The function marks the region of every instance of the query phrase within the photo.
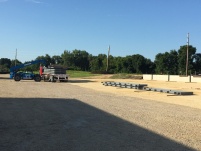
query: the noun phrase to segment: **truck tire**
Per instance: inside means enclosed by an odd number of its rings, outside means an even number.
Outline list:
[[[35,75],[34,79],[36,82],[40,82],[41,80],[41,76],[39,75]]]
[[[16,81],[20,81],[21,79],[21,75],[17,74],[14,76],[14,80]]]

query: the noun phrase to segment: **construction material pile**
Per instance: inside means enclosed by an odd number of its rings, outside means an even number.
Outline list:
[[[49,66],[47,67],[49,68],[44,67],[44,69],[43,73],[46,74],[66,74],[66,68],[63,67],[59,65],[51,65]]]
[[[140,84],[130,83],[116,82],[110,81],[101,82],[104,84],[102,85],[108,86],[112,86],[124,88],[137,89],[147,91],[161,92],[166,93],[177,95],[193,95],[193,92],[186,91],[176,90],[167,89],[161,88],[155,88],[147,87],[147,84]]]
[[[66,73],[66,68],[62,67],[64,66],[56,65],[52,65],[48,66],[48,68],[44,67],[43,69],[42,78],[44,81],[48,81],[52,82],[61,81],[67,82],[68,80],[68,75]]]

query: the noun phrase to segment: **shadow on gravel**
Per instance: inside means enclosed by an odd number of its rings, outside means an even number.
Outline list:
[[[94,82],[96,81],[90,80],[70,80],[67,82],[72,83],[83,83]]]
[[[6,80],[13,80],[8,77],[0,77],[0,81],[1,79]]]
[[[137,150],[142,151],[169,151],[173,150],[188,151],[194,150],[174,141],[154,133],[148,130],[131,123],[88,105],[78,100],[70,99],[48,99],[38,98],[40,99],[30,98],[25,99],[23,98],[0,98],[0,151],[31,151],[29,150],[37,151],[133,151]]]

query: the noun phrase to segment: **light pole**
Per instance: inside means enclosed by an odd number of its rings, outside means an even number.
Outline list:
[[[189,57],[188,59],[189,55],[189,32],[187,35],[187,46],[186,59],[186,76],[188,76],[188,61]]]
[[[106,72],[108,72],[109,61],[110,49],[110,45],[109,45],[107,58],[107,63]]]
[[[16,67],[17,55],[17,50],[16,48],[15,59],[15,65]]]

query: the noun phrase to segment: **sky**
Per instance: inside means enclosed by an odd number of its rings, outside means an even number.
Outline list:
[[[49,54],[50,56],[57,55],[61,55],[66,50],[72,51],[73,49],[84,50],[95,56],[99,54],[106,54],[110,44],[110,54],[114,56],[120,56],[124,57],[130,55],[139,54],[153,61],[158,53],[163,53],[178,49],[187,43],[187,35],[189,32],[189,44],[197,48],[197,53],[201,53],[201,0],[0,0],[0,58],[4,58],[15,59],[16,49],[17,51],[17,59],[22,62],[34,60],[38,56]]]

